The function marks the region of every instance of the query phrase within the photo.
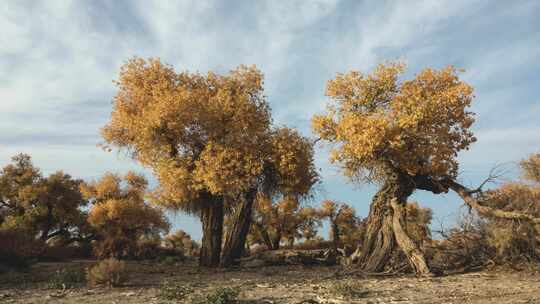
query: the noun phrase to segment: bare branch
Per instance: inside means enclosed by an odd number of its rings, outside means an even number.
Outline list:
[[[470,190],[470,194],[480,193],[485,185],[489,183],[493,183],[500,179],[505,175],[506,175],[508,170],[504,169],[505,164],[501,164],[496,164],[490,171],[488,176],[476,189],[472,190]]]
[[[529,222],[533,224],[540,224],[540,219],[530,215],[522,213],[517,212],[505,211],[481,205],[476,197],[473,196],[473,195],[477,189],[472,190],[452,180],[447,182],[448,187],[459,195],[468,206],[475,210],[481,215],[512,220],[521,220]]]

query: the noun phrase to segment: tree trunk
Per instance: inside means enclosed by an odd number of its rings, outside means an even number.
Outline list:
[[[264,244],[265,244],[269,251],[270,250],[273,248],[273,245],[270,237],[267,231],[265,230],[261,230],[261,236],[263,239]]]
[[[266,247],[270,250],[272,249],[272,242],[267,230],[267,229],[264,225],[260,223],[255,221],[254,223],[253,221],[253,225],[255,225],[257,233],[259,234],[262,239],[262,241]]]
[[[380,272],[388,262],[394,249],[395,243],[395,238],[393,232],[392,215],[388,204],[389,202],[388,196],[389,186],[385,185],[375,196],[371,204],[369,213],[366,224],[366,231],[364,241],[362,245],[362,252],[359,258],[359,263],[364,270],[370,272]]]
[[[408,198],[416,188],[411,180],[407,175],[391,172],[387,176],[386,180],[383,186],[377,193],[373,199],[370,209],[366,224],[366,232],[359,260],[360,265],[365,271],[374,272],[378,272],[383,271],[388,264],[394,250],[398,247],[403,250],[409,262],[415,271],[419,274],[426,275],[430,274],[424,255],[418,246],[412,241],[403,228],[405,217],[403,210]]]
[[[248,235],[252,219],[252,214],[253,206],[257,193],[257,189],[251,189],[246,195],[236,215],[226,238],[221,259],[221,266],[226,267],[232,265],[234,261],[242,257],[245,246],[247,235]]]
[[[219,266],[221,249],[224,214],[223,216],[223,203],[222,199],[213,198],[201,211],[201,218],[203,234],[201,245],[199,263],[200,266],[213,267]]]
[[[295,245],[294,244],[295,238],[291,236],[289,238],[288,236],[287,242],[287,246],[291,248]]]
[[[403,228],[404,227],[403,222],[405,217],[403,210],[403,205],[398,203],[396,199],[394,199],[390,202],[394,212],[393,217],[393,223],[394,233],[398,245],[403,251],[407,257],[411,265],[414,269],[415,273],[426,276],[431,275],[430,269],[427,264],[423,253],[416,243],[408,236],[406,232]]]
[[[340,239],[339,237],[340,233],[338,225],[336,221],[338,220],[334,219],[332,220],[331,221],[331,239],[333,247],[336,251],[339,246]]]
[[[278,250],[280,247],[281,236],[281,232],[279,231],[277,231],[275,236],[274,237],[271,241],[272,241],[272,245],[271,249],[274,250]]]

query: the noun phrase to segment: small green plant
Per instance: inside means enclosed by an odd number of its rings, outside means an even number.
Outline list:
[[[331,286],[332,294],[333,292],[336,296],[349,299],[362,298],[366,297],[370,291],[365,290],[362,285],[358,282],[350,281],[345,281],[343,282],[339,282]]]
[[[48,280],[46,286],[49,289],[68,289],[80,286],[85,282],[85,275],[84,271],[77,269],[60,269],[55,272]]]
[[[237,303],[238,291],[228,287],[224,288],[220,287],[212,292],[196,303],[199,304],[230,304]]]
[[[86,275],[88,283],[92,286],[99,285],[105,285],[109,287],[114,287],[119,286],[123,283],[127,281],[128,275],[125,262],[112,258],[107,259],[103,260],[88,270]]]
[[[166,257],[162,258],[161,262],[163,265],[172,266],[176,265],[184,261],[184,258],[180,256],[164,256]]]
[[[167,281],[163,281],[160,286],[158,293],[158,297],[163,300],[173,301],[178,300],[184,300],[189,294],[193,293],[193,289],[189,287],[176,282]]]

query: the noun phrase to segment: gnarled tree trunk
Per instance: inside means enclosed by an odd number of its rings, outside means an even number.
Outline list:
[[[385,184],[382,189],[377,192],[370,206],[370,211],[367,219],[365,237],[361,249],[361,254],[359,258],[359,262],[361,266],[365,271],[374,272],[382,271],[390,258],[395,246],[395,238],[393,232],[393,221],[391,208],[389,207],[391,185]]]
[[[391,205],[393,209],[393,224],[394,234],[399,248],[403,250],[415,272],[416,273],[422,275],[430,275],[431,273],[429,268],[427,264],[423,253],[416,243],[409,237],[403,227],[406,227],[404,223],[405,216],[403,211],[404,205],[399,203],[396,199],[391,200]]]
[[[374,272],[378,272],[382,271],[389,261],[394,250],[398,248],[403,250],[411,265],[418,274],[426,275],[430,273],[424,256],[421,250],[407,234],[404,228],[405,216],[403,209],[406,205],[407,199],[415,189],[414,183],[407,175],[394,172],[390,172],[387,176],[384,185],[377,193],[373,199],[370,209],[366,224],[366,233],[361,249],[361,253],[358,260],[361,266],[365,271]]]
[[[232,265],[234,261],[242,257],[245,246],[247,236],[251,225],[253,205],[256,197],[257,190],[252,188],[246,195],[238,211],[235,215],[234,220],[226,238],[221,259],[221,266],[226,267]]]
[[[201,245],[199,263],[200,266],[213,267],[219,266],[222,241],[223,223],[224,218],[223,209],[223,200],[220,198],[211,198],[207,206],[202,207],[200,219],[201,218],[203,234]]]

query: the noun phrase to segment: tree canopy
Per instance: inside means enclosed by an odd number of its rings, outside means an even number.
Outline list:
[[[476,140],[469,128],[474,121],[474,114],[467,110],[474,96],[472,87],[459,79],[455,68],[451,66],[440,70],[424,69],[411,80],[400,80],[399,76],[403,73],[405,66],[401,63],[392,62],[379,65],[370,75],[355,71],[344,74],[338,74],[335,79],[329,81],[326,92],[332,101],[326,114],[313,117],[313,129],[321,138],[334,144],[330,160],[339,163],[343,168],[344,174],[349,177],[371,180],[384,180],[384,168],[391,166],[412,175],[427,175],[434,179],[443,179],[456,176],[458,172],[457,152],[467,148]]]
[[[241,66],[226,75],[220,75],[210,72],[206,75],[184,72],[176,73],[173,68],[155,59],[146,60],[135,58],[130,60],[122,67],[117,85],[119,89],[114,99],[111,120],[101,131],[107,144],[127,149],[136,160],[153,170],[159,182],[159,193],[165,205],[188,210],[198,210],[196,203],[204,191],[214,195],[233,195],[252,187],[263,168],[264,152],[271,120],[269,107],[263,94],[262,74],[254,67]]]
[[[85,213],[81,208],[88,204],[83,198],[78,189],[82,181],[75,179],[59,170],[45,178],[38,168],[34,166],[29,155],[21,154],[12,157],[12,163],[4,167],[0,172],[0,227],[7,229],[22,229],[34,234],[44,242],[54,237],[61,238],[68,242],[81,236],[80,234],[86,232]]]

